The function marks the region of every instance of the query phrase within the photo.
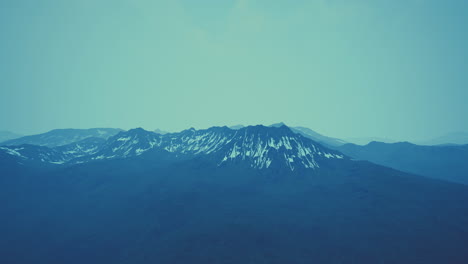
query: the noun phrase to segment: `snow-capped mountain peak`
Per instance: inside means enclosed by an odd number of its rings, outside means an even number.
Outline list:
[[[292,170],[299,168],[314,169],[320,167],[319,160],[326,158],[334,158],[341,159],[345,156],[327,149],[306,138],[292,132],[289,127],[283,125],[273,127],[257,126],[248,127],[238,130],[228,146],[224,150],[224,156],[221,161],[221,164],[225,163],[236,162],[239,160],[250,162],[251,167],[261,169],[287,167]]]

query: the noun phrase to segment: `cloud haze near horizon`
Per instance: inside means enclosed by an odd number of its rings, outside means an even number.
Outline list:
[[[203,128],[215,125],[268,124],[282,121],[289,125],[308,127],[326,135],[344,138],[373,136],[401,140],[424,139],[456,131],[468,131],[467,113],[468,37],[466,32],[468,3],[464,1],[409,0],[405,1],[337,0],[302,1],[204,0],[200,1],[182,0],[55,1],[9,0],[0,3],[0,58],[0,129],[29,134],[60,128],[118,127],[125,129],[137,127],[175,131],[190,127]]]

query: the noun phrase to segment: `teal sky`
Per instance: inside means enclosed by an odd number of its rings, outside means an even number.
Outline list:
[[[306,126],[326,135],[344,138],[375,136],[403,140],[424,139],[455,131],[468,131],[468,29],[468,1],[408,0],[403,1],[359,0],[276,1],[272,0],[161,0],[55,0],[0,0],[0,129],[29,134],[60,128],[118,127],[126,129],[136,127],[174,131],[190,127],[203,128],[214,125],[269,124],[282,121],[289,125]]]

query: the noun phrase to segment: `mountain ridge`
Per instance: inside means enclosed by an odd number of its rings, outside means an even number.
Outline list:
[[[1,146],[0,151],[12,156],[19,162],[36,166],[42,162],[50,165],[65,166],[108,159],[122,159],[130,157],[143,155],[149,151],[164,151],[180,156],[189,156],[193,158],[198,155],[209,156],[212,162],[219,166],[224,166],[231,163],[239,163],[260,169],[266,168],[277,169],[278,165],[289,170],[317,168],[329,158],[336,159],[348,157],[358,160],[366,160],[377,164],[418,175],[461,183],[468,184],[468,168],[465,163],[468,158],[468,152],[463,145],[421,146],[408,142],[386,143],[373,141],[363,146],[350,143],[339,145],[328,144],[318,141],[323,135],[304,135],[295,128],[286,126],[283,122],[267,126],[260,125],[248,126],[240,126],[233,128],[225,126],[216,126],[205,129],[188,128],[179,132],[172,132],[163,134],[138,128],[131,129],[127,131],[119,130],[114,135],[102,138],[85,136],[84,139],[72,137],[80,140],[64,145],[54,147],[40,146],[29,144],[22,144],[14,146]],[[54,142],[63,136],[51,137]],[[51,130],[55,133],[68,130]],[[294,146],[290,146],[292,141]]]
[[[198,130],[192,128],[176,133],[159,134],[139,128],[132,129],[127,131],[122,131],[104,141],[84,147],[80,146],[89,144],[86,140],[51,149],[48,154],[37,154],[44,157],[34,159],[56,164],[72,164],[88,162],[96,160],[123,158],[142,155],[146,152],[157,148],[165,151],[183,155],[207,155],[212,157],[218,165],[240,161],[246,162],[252,167],[260,169],[272,167],[288,167],[291,171],[299,168],[312,169],[320,167],[318,161],[328,159],[342,159],[346,157],[339,152],[326,148],[312,140],[295,133],[288,126],[272,127],[258,125],[241,128],[236,130],[224,126]],[[2,147],[0,150],[22,158],[27,158],[24,153],[36,153],[35,147],[31,145],[21,145],[13,147]],[[81,149],[72,149],[77,146]]]

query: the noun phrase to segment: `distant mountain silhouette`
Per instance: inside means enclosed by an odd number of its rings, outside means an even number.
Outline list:
[[[5,141],[18,138],[24,136],[22,135],[8,131],[0,131],[0,143]]]
[[[308,128],[304,127],[290,127],[291,130],[296,133],[300,134],[305,137],[309,138],[317,142],[326,146],[339,146],[345,144],[346,144],[346,142],[342,140],[322,135]],[[282,122],[278,123],[276,123],[269,126],[271,127],[277,127],[286,126],[286,124]]]
[[[468,132],[453,132],[455,133],[450,133],[439,137],[428,140],[420,141],[416,141],[415,143],[422,145],[463,145],[468,144]]]
[[[396,143],[397,141],[391,139],[379,137],[356,137],[354,138],[346,138],[345,140],[350,143],[360,145],[366,145],[373,141],[377,142],[390,143]]]
[[[236,130],[246,127],[245,126],[240,124],[238,125],[231,126],[228,128]]]
[[[165,134],[169,133],[169,132],[159,129],[155,129],[154,132],[162,135]]]
[[[66,145],[75,142],[91,137],[97,137],[106,139],[116,134],[121,131],[121,129],[107,128],[94,128],[90,129],[57,129],[41,134],[26,136],[7,141],[0,143],[0,145],[17,145],[28,144],[41,146],[54,147]]]
[[[325,136],[318,133],[308,128],[302,127],[292,127],[291,129],[295,132],[300,134],[311,139],[327,146],[331,146],[334,147],[339,146],[348,143],[340,139]]]
[[[468,184],[468,145],[458,146],[421,146],[405,142],[389,144],[380,142],[372,142],[367,145],[363,146],[348,144],[338,147],[336,149],[353,158],[363,160],[367,160],[374,163],[404,171],[434,178]]]

